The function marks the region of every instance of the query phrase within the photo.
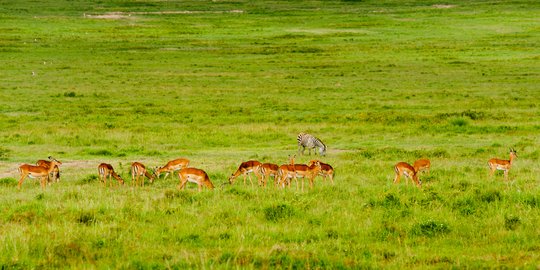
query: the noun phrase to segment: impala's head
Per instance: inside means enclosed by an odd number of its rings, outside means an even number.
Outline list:
[[[236,178],[234,174],[232,174],[228,179],[229,184],[231,184],[231,186],[234,182],[235,178]]]
[[[289,162],[290,164],[294,164],[294,162],[296,157],[295,153],[294,155],[289,155]]]
[[[308,164],[308,166],[311,166],[317,162],[319,162],[320,165],[320,161],[318,160],[310,160]]]
[[[316,160],[318,161],[316,161],[311,165],[309,166],[315,166],[315,171],[318,172],[322,171],[322,169],[320,161]]]
[[[413,180],[417,183],[418,188],[421,188],[422,186],[422,181],[420,180],[418,176],[418,172],[415,171],[413,176]]]
[[[511,148],[510,149],[510,155],[516,157],[517,157],[517,151],[515,149]]]
[[[155,169],[154,170],[153,175],[154,177],[159,179],[160,175],[161,175],[161,171],[162,167],[157,166],[153,168]]]
[[[57,166],[62,164],[63,163],[59,161],[51,156],[49,156],[48,159],[52,161],[51,162],[57,163],[56,164]]]

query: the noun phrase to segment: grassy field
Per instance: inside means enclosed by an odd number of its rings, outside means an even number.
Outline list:
[[[8,0],[0,2],[0,269],[79,268],[164,269],[205,268],[295,268],[514,268],[537,269],[540,265],[540,97],[540,5],[535,1],[242,1],[88,1]],[[335,185],[317,179],[313,190],[261,188],[241,184],[223,185],[241,162],[251,159],[282,164],[297,151],[296,134],[309,131],[328,144],[328,155],[320,159],[336,168]],[[217,189],[198,193],[194,184],[179,192],[177,179],[161,179],[138,190],[127,186],[105,189],[97,181],[97,164],[110,162],[128,183],[130,162],[139,161],[152,168],[180,156],[191,160],[191,166],[206,170]],[[19,192],[16,188],[19,166],[51,155],[63,162],[61,182],[42,190],[36,180],[27,179]],[[431,174],[422,174],[423,188],[393,183],[393,165],[400,161],[412,162],[421,157],[432,159]],[[518,152],[507,182],[501,174],[488,178],[487,160],[493,157],[507,159],[510,146]],[[313,156],[297,156],[296,163],[307,163]]]

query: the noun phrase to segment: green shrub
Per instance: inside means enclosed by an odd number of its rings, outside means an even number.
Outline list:
[[[521,223],[521,219],[517,216],[510,215],[505,217],[505,223],[504,227],[508,230],[515,230]]]
[[[98,180],[99,179],[97,174],[91,174],[86,176],[80,180],[79,179],[79,184],[92,184],[97,182]]]
[[[432,237],[438,236],[442,234],[445,234],[450,232],[450,228],[446,223],[433,220],[427,220],[429,221],[420,222],[413,226],[412,230],[412,234],[414,235]]]
[[[287,219],[295,215],[295,209],[290,206],[286,204],[278,204],[278,205],[266,207],[264,210],[264,216],[267,221],[277,222],[283,220],[283,219]]]
[[[450,120],[450,124],[453,126],[460,127],[464,127],[468,125],[469,124],[467,119],[462,117],[457,117]]]
[[[14,178],[8,177],[4,178],[0,178],[0,185],[5,186],[13,186],[17,185],[18,180]]]

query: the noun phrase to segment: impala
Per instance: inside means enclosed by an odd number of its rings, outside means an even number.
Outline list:
[[[326,181],[327,177],[328,179],[329,177],[332,184],[334,183],[333,179],[334,175],[334,170],[332,166],[328,164],[321,162],[317,160],[312,160],[308,163],[308,167],[316,163],[314,162],[319,162],[321,167],[321,171],[319,173],[320,176],[322,176],[324,181]]]
[[[198,190],[201,191],[203,186],[203,185],[210,189],[214,189],[214,186],[210,180],[206,172],[200,169],[194,168],[182,168],[178,173],[178,174],[180,181],[179,189],[184,189],[187,182],[189,182],[196,183],[198,186]]]
[[[292,179],[297,180],[296,175],[294,164],[294,160],[296,155],[290,155],[289,158],[289,164],[284,164],[278,167],[277,175],[277,179],[275,179],[275,185],[277,184],[278,186],[285,187],[285,185],[289,185],[291,180],[289,179]]]
[[[46,167],[47,168],[51,166],[51,162],[54,160],[58,162],[58,161],[51,156],[48,157],[49,160],[38,160],[36,163],[37,167],[38,166]],[[58,166],[54,166],[54,168],[52,172],[52,181],[59,182],[60,180],[60,173],[59,168]],[[49,180],[51,180],[50,178],[49,176]]]
[[[288,164],[284,164],[280,166],[279,166],[277,174],[277,185],[282,187],[289,186],[291,181],[290,179],[292,179],[297,180],[296,176],[295,167],[294,165]]]
[[[395,173],[394,184],[400,183],[400,179],[402,175],[404,175],[408,178],[412,179],[412,181],[416,184],[418,188],[421,188],[421,182],[418,178],[417,172],[416,172],[414,167],[409,164],[405,162],[398,162],[394,167]]]
[[[133,186],[137,186],[139,182],[139,180],[142,176],[141,186],[144,186],[144,182],[145,176],[149,178],[150,182],[153,183],[154,179],[153,175],[152,175],[147,171],[145,166],[142,164],[138,162],[134,162],[131,167],[132,183]]]
[[[266,186],[267,182],[267,181],[271,176],[274,177],[274,186],[278,185],[277,184],[277,172],[279,168],[279,166],[275,164],[271,163],[264,163],[259,166],[259,172],[261,176],[261,180],[264,186]]]
[[[305,178],[309,178],[310,188],[313,188],[313,182],[314,178],[318,175],[321,170],[321,166],[320,162],[317,161],[315,162],[309,166],[304,164],[296,164],[292,166],[294,166],[297,182],[297,190],[298,188],[298,177],[302,178],[302,192],[304,189],[304,183]]]
[[[173,173],[189,166],[189,160],[184,158],[180,158],[168,162],[165,166],[161,167],[158,167],[154,172],[155,177],[159,179],[161,172],[165,172],[164,180],[165,179],[166,179],[169,174],[175,174]]]
[[[496,170],[500,170],[504,171],[504,176],[505,180],[508,180],[508,173],[511,168],[514,159],[517,158],[517,152],[512,147],[510,150],[509,156],[510,154],[509,160],[503,160],[495,158],[493,158],[488,161],[488,165],[490,169],[490,177],[491,175],[492,177]]]
[[[124,185],[124,181],[114,170],[112,166],[112,165],[105,163],[101,163],[98,167],[98,173],[100,182],[102,182],[106,188],[107,184],[107,176],[109,179],[109,183],[112,188],[112,178],[114,177],[120,184]]]
[[[429,174],[430,173],[430,169],[431,163],[429,159],[419,159],[415,161],[413,165],[414,168],[417,173],[425,171]]]
[[[29,165],[30,164],[24,164],[19,167],[18,170],[21,175],[18,184],[18,189],[20,189],[26,177],[36,178],[40,178],[40,184],[43,190],[45,187],[50,173],[54,170],[55,166],[58,166],[62,164],[61,162],[56,160],[52,160],[49,167]]]
[[[258,161],[254,160],[248,160],[250,161],[242,162],[241,164],[234,174],[232,174],[229,178],[229,183],[233,185],[234,181],[238,176],[243,175],[244,183],[245,186],[246,184],[246,175],[248,176],[251,184],[253,187],[253,183],[251,178],[250,173],[254,173],[257,178],[258,178],[259,182],[260,183],[259,166],[262,164]]]

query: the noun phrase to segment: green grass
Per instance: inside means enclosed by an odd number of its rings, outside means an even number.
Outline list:
[[[539,126],[539,5],[534,1],[221,1],[3,1],[0,5],[0,221],[0,268],[337,268],[538,268],[540,245]],[[253,159],[281,164],[297,151],[296,136],[300,132],[313,133],[328,145],[328,156],[322,159],[336,168],[335,186],[317,179],[313,191],[263,189],[242,185],[239,179],[234,186],[222,185],[242,161]],[[178,179],[160,180],[141,189],[100,187],[96,179],[98,163],[109,162],[129,184],[129,165],[137,160],[152,168],[178,157],[190,158],[192,166],[206,170],[217,189],[198,193],[191,183],[186,191],[177,191]],[[35,180],[26,179],[20,192],[16,190],[19,163],[32,163],[51,155],[62,161],[62,181],[42,191]],[[422,175],[422,191],[410,184],[392,185],[394,163],[423,157],[432,159],[431,175]],[[519,152],[507,183],[500,173],[489,179],[486,161],[493,157],[507,159],[510,146]],[[313,157],[297,156],[296,163],[305,163]]]

